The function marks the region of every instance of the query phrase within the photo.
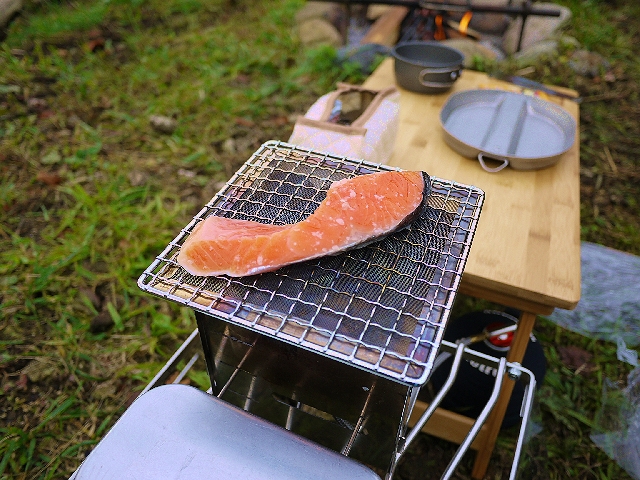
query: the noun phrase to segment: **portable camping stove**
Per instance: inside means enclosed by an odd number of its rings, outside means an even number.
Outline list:
[[[181,245],[198,222],[211,215],[278,224],[299,222],[316,210],[332,182],[353,176],[387,170],[391,167],[326,154],[279,142],[265,143],[176,237],[141,276],[138,282],[141,289],[194,309],[213,393],[226,401],[364,463],[392,471],[407,430],[407,424],[421,386],[428,381],[463,272],[485,194],[476,188],[432,177],[432,190],[425,213],[408,227],[366,247],[286,267],[273,272],[243,278],[191,276],[175,262]]]

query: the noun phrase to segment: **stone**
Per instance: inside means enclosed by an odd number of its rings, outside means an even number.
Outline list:
[[[22,7],[22,0],[0,0],[0,28],[6,27],[13,17],[21,11]]]
[[[513,57],[517,61],[519,65],[523,66],[533,64],[539,59],[543,57],[554,57],[558,55],[559,44],[557,40],[544,40],[528,47],[514,54]]]
[[[535,3],[536,9],[554,9],[560,11],[560,16],[556,17],[529,15],[527,18],[524,28],[521,46],[520,50],[524,50],[537,43],[551,39],[558,34],[559,30],[571,19],[571,11],[566,7],[560,6],[553,3]],[[503,38],[502,49],[508,54],[512,54],[516,53],[523,19],[519,16],[512,22],[506,31]]]
[[[480,32],[484,33],[501,35],[506,31],[512,20],[508,15],[500,13],[484,13],[476,12],[473,15],[469,24],[469,27]],[[483,0],[482,5],[497,7],[513,6],[511,0]]]
[[[582,49],[572,53],[569,59],[568,64],[571,69],[579,75],[590,78],[595,78],[610,68],[610,63],[600,54]]]
[[[308,1],[296,14],[295,17],[296,22],[300,24],[311,19],[316,18],[331,20],[334,14],[336,6],[329,2]]]
[[[581,46],[580,42],[574,37],[566,35],[564,35],[559,38],[559,43],[563,48],[572,49],[579,49]]]
[[[177,123],[176,120],[170,117],[158,115],[152,115],[149,119],[151,125],[153,129],[161,133],[170,134],[174,132],[177,127]]]
[[[469,69],[474,66],[474,58],[479,57],[488,60],[494,60],[499,59],[497,52],[483,45],[478,42],[468,38],[459,38],[455,39],[448,39],[441,41],[441,43],[458,50],[464,55],[464,67]]]
[[[313,19],[317,19],[326,21],[333,25],[343,38],[346,36],[349,24],[349,20],[346,7],[338,3],[315,1],[307,1],[304,5],[295,15],[295,21],[298,26]]]
[[[298,33],[299,39],[304,46],[309,47],[316,47],[322,45],[329,45],[337,48],[343,45],[344,41],[338,30],[328,21],[318,18],[312,18],[298,25]]]

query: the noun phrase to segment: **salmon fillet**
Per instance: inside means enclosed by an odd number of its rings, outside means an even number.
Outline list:
[[[276,270],[286,265],[337,253],[363,246],[381,238],[405,226],[421,214],[430,191],[429,177],[425,172],[401,171],[366,174],[332,183],[327,192],[326,197],[311,215],[298,223],[287,225],[270,225],[252,221],[210,216],[197,224],[182,246],[177,257],[178,263],[190,273],[198,276],[225,275],[236,277],[251,275]]]

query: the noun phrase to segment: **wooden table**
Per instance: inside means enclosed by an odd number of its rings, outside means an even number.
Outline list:
[[[389,164],[410,170],[423,170],[434,176],[479,187],[487,194],[460,288],[461,293],[518,309],[522,312],[515,337],[507,359],[521,363],[537,314],[550,314],[555,308],[574,309],[580,298],[580,230],[579,169],[579,141],[552,167],[535,171],[518,171],[508,168],[496,173],[488,173],[482,169],[477,159],[463,158],[444,142],[439,116],[440,110],[450,94],[458,91],[481,88],[497,88],[513,90],[514,86],[473,71],[465,71],[449,92],[436,95],[419,94],[400,89],[400,108],[399,129],[394,152]],[[508,380],[502,390],[499,401],[472,447],[478,451],[472,475],[477,479],[484,477],[509,400],[515,382]],[[440,409],[424,429],[429,433],[460,444],[474,420]],[[371,89],[381,89],[395,84],[392,58],[387,58],[363,84]],[[579,111],[577,102],[553,96],[549,99],[566,109],[578,121]],[[422,413],[425,405],[416,405],[413,419]]]

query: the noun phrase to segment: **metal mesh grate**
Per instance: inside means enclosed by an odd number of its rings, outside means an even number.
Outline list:
[[[285,267],[273,272],[247,277],[198,277],[189,274],[174,261],[180,247],[196,223],[210,215],[251,220],[265,223],[286,224],[301,221],[313,212],[324,198],[330,184],[341,179],[393,168],[302,149],[281,142],[267,142],[258,150],[141,275],[138,284],[143,290],[226,320],[408,384],[422,384],[427,380],[460,280],[484,197],[481,190],[432,177],[432,191],[425,214],[408,227],[364,248]]]

